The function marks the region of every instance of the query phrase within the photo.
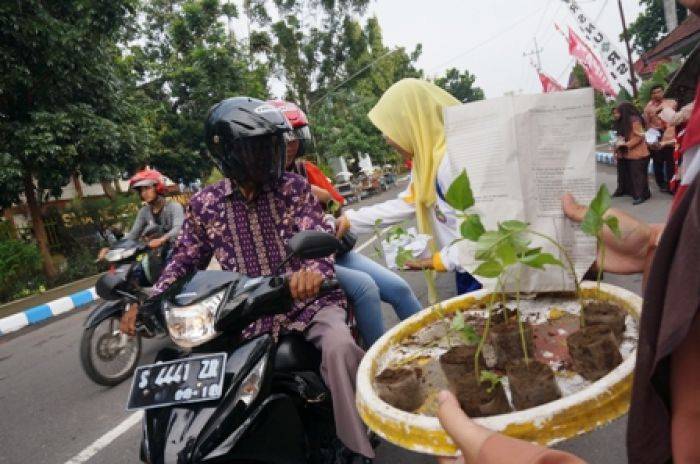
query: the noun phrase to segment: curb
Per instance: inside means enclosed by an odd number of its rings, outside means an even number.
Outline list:
[[[30,325],[36,324],[52,317],[86,305],[98,299],[95,288],[90,288],[49,302],[0,319],[0,336],[16,331]]]

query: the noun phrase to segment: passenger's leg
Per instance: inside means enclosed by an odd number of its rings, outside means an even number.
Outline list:
[[[342,256],[340,262],[343,266],[353,269],[361,271],[369,275],[375,282],[379,289],[381,299],[392,305],[397,316],[402,320],[416,313],[422,309],[422,306],[409,285],[405,280],[395,273],[371,259],[356,252],[349,252]]]
[[[379,289],[370,276],[363,272],[347,268],[343,266],[336,264],[336,275],[340,286],[346,294],[348,298],[352,303],[359,332],[367,346],[371,346],[384,332],[384,326],[381,311],[381,302]]]
[[[339,307],[331,306],[323,309],[317,313],[306,333],[306,338],[322,352],[321,371],[322,376],[331,393],[337,435],[346,447],[355,452],[370,458],[374,457],[374,452],[368,438],[366,429],[360,418],[355,405],[355,388],[357,369],[365,352],[355,343],[345,322],[345,311]]]

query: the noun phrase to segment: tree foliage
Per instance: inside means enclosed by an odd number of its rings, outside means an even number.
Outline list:
[[[470,73],[466,69],[462,74],[457,68],[451,68],[446,71],[444,76],[435,80],[435,84],[442,88],[451,94],[461,102],[470,102],[484,99],[484,91],[479,87],[475,86],[476,76]]]
[[[640,4],[644,6],[644,11],[628,27],[628,32],[632,41],[635,51],[641,54],[653,48],[664,35],[669,32],[666,26],[663,5],[663,0],[640,0]],[[676,3],[676,10],[679,23],[686,19],[688,10],[679,3]]]
[[[48,194],[58,195],[74,173],[84,169],[97,177],[108,174],[96,172],[95,166],[120,166],[135,153],[134,132],[140,124],[131,118],[122,103],[126,89],[119,77],[117,62],[120,53],[117,43],[129,34],[127,26],[134,19],[136,0],[105,0],[50,2],[29,0],[21,2],[3,2],[0,7],[0,169],[3,185],[0,189],[0,206],[8,206],[19,201],[21,193],[26,197],[44,263],[44,270],[50,279],[57,274],[51,261],[38,203]]]

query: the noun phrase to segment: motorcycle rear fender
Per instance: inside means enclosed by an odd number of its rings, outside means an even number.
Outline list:
[[[114,315],[122,312],[126,303],[122,300],[106,300],[96,306],[88,316],[84,323],[85,330],[97,325],[106,319]]]
[[[220,446],[241,427],[244,422],[268,395],[271,379],[274,343],[270,335],[264,335],[237,347],[228,352],[224,381],[224,393],[220,400],[150,409],[145,412],[142,450],[147,456],[146,461],[152,464],[179,463],[195,463],[206,462],[205,457]],[[248,408],[241,402],[234,403],[234,399],[241,382],[263,356],[268,356],[268,362],[261,390],[254,402]],[[170,348],[166,348],[157,355],[156,360],[170,360],[187,357],[191,354],[177,351]],[[226,446],[229,450],[236,445],[237,439]],[[201,350],[196,354],[204,354]]]

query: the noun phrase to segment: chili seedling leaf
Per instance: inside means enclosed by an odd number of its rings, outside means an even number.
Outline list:
[[[584,233],[590,236],[597,236],[602,226],[602,220],[600,215],[595,211],[591,207],[587,211],[581,224],[581,228]]]
[[[589,210],[593,210],[601,218],[605,212],[609,209],[612,200],[609,192],[606,185],[602,184],[599,189],[596,195],[591,202],[589,206]]]
[[[519,232],[524,230],[528,227],[527,223],[517,220],[508,220],[499,224],[499,227],[507,231],[512,232]]]
[[[516,251],[512,244],[509,240],[504,240],[498,244],[495,249],[495,254],[496,258],[500,261],[503,267],[507,267],[514,264],[518,261]]]
[[[467,209],[474,205],[474,200],[472,191],[466,170],[463,170],[457,178],[451,184],[445,196],[446,202],[455,209],[462,211]]]
[[[466,216],[460,227],[461,236],[471,241],[477,241],[485,231],[485,229],[482,223],[479,215],[475,214],[471,214]]]
[[[483,277],[492,278],[499,276],[503,272],[503,268],[499,262],[494,260],[490,260],[482,263],[474,270],[473,274],[478,275]]]
[[[498,376],[498,375],[491,371],[486,370],[482,370],[480,376],[480,382],[489,382],[491,386],[487,388],[487,393],[491,393],[498,384],[502,382],[502,377]]]
[[[618,218],[614,216],[610,216],[605,219],[604,222],[615,236],[616,238],[620,239],[621,237],[621,231],[620,231]]]
[[[559,260],[549,253],[537,253],[535,254],[527,255],[520,257],[520,262],[528,266],[539,269],[543,269],[545,265],[555,265],[563,267],[563,263]]]

